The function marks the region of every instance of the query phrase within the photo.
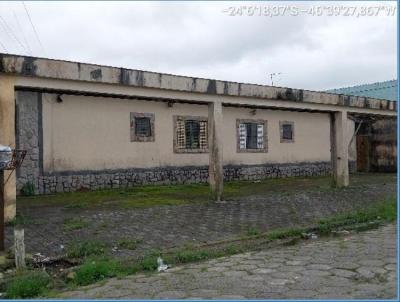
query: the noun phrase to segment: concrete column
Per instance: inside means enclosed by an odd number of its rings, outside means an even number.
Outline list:
[[[209,182],[213,199],[216,201],[220,201],[222,197],[223,191],[223,181],[224,175],[223,170],[222,135],[222,126],[223,120],[222,107],[222,103],[218,101],[208,104],[209,111],[208,115],[209,153]]]
[[[6,76],[0,75],[0,144],[15,148],[15,94],[14,90],[15,82],[15,77],[11,76]],[[16,214],[16,177],[15,170],[9,179],[11,171],[4,171],[4,182],[9,178],[7,184],[5,184],[3,196],[5,205],[4,214],[5,221],[12,220]]]
[[[347,139],[348,131],[348,124],[347,111],[339,111],[337,112],[331,113],[331,151],[332,165],[334,185],[337,187],[345,187],[349,185],[349,167],[348,162],[349,158],[348,149],[348,137]]]

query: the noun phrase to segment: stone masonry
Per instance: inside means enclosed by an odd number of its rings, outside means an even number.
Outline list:
[[[23,149],[28,151],[22,165],[17,171],[17,192],[19,192],[25,184],[29,183],[33,184],[36,192],[40,192],[39,187],[40,165],[40,151],[39,134],[42,132],[38,129],[41,123],[41,105],[40,94],[33,92],[18,91],[16,94],[16,144],[17,149]]]

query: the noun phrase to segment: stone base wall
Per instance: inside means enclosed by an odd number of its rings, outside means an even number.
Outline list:
[[[96,171],[66,172],[54,174],[46,174],[39,177],[38,182],[38,190],[37,194],[46,194],[62,192],[69,192],[83,190],[92,190],[118,188],[125,188],[140,185],[165,185],[182,184],[205,183],[208,181],[208,166],[200,167],[171,167],[147,169],[138,169],[116,170]],[[247,166],[224,166],[224,178],[227,181],[244,180],[260,180],[268,178],[297,177],[295,176],[325,176],[331,174],[331,164],[328,162],[319,162],[315,163],[274,164]]]

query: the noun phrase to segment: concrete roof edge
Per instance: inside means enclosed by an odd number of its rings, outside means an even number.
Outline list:
[[[392,101],[363,97],[342,95],[329,92],[323,92],[255,84],[233,82],[184,76],[162,73],[93,64],[18,55],[12,54],[0,53],[0,73],[16,74],[22,76],[40,77],[63,80],[71,80],[123,85],[137,87],[162,89],[198,93],[244,97],[250,97],[264,99],[311,103],[386,110],[396,111],[396,103]]]

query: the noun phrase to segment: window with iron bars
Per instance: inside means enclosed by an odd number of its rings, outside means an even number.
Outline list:
[[[135,120],[135,134],[138,136],[149,137],[152,135],[151,126],[151,122],[149,117],[136,117]]]
[[[179,153],[180,152],[208,152],[208,124],[206,118],[194,117],[176,117],[176,130],[175,151]]]
[[[150,113],[137,113],[131,112],[130,114],[131,124],[130,122],[131,128],[131,142],[152,142],[155,140],[154,125],[154,114]]]
[[[255,120],[257,121],[247,120],[237,120],[238,130],[238,152],[267,152],[266,129],[266,121],[261,121]]]

